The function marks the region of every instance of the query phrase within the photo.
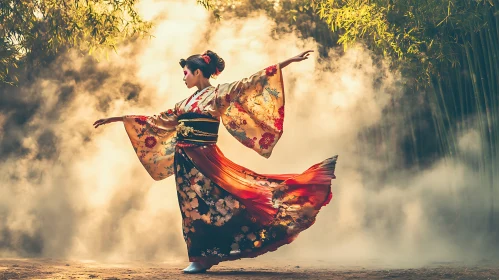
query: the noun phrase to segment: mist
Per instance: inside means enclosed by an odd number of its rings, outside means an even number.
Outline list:
[[[247,77],[261,69],[310,49],[318,50],[317,42],[302,39],[296,34],[273,34],[275,23],[264,15],[256,13],[245,19],[233,18],[214,23],[205,9],[191,1],[159,1],[147,0],[137,7],[146,19],[155,21],[154,36],[123,45],[107,59],[97,60],[70,52],[62,54],[32,82],[23,83],[17,88],[3,88],[0,96],[0,257],[51,257],[104,260],[158,260],[187,261],[186,246],[182,237],[181,219],[173,176],[158,182],[149,177],[137,158],[120,122],[93,129],[92,123],[99,118],[135,114],[153,115],[171,108],[174,104],[192,93],[182,82],[183,74],[178,60],[211,49],[226,61],[226,69],[212,84],[231,82]],[[499,214],[489,197],[498,197],[498,183],[490,179],[494,170],[485,166],[477,167],[487,151],[481,143],[485,141],[472,116],[467,119],[467,128],[453,135],[459,145],[459,155],[432,159],[429,164],[418,166],[405,165],[407,155],[400,141],[412,132],[403,115],[415,111],[423,104],[404,102],[403,77],[360,45],[345,52],[333,49],[326,60],[318,60],[314,53],[309,60],[289,65],[283,71],[286,100],[284,133],[270,158],[265,159],[236,141],[224,128],[220,129],[219,147],[230,160],[260,173],[297,173],[333,155],[339,155],[331,203],[321,210],[314,225],[299,235],[298,240],[260,258],[316,259],[338,263],[368,263],[374,260],[412,266],[438,261],[473,261],[497,256],[498,226],[490,228],[489,213]],[[390,127],[389,132],[375,139],[368,136],[378,127]],[[402,110],[390,110],[395,104],[402,106]]]

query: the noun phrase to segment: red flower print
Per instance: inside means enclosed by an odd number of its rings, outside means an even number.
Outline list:
[[[231,121],[230,123],[229,121],[229,125],[231,129],[235,130],[239,127],[238,126],[235,121]]]
[[[191,112],[200,113],[201,113],[201,109],[198,106],[198,101],[194,102],[191,106]]]
[[[278,110],[278,112],[281,118],[285,117],[284,116],[284,106],[281,106]]]
[[[172,115],[173,114],[173,110],[172,109],[168,109],[167,112],[168,115]]]
[[[261,139],[259,141],[260,147],[264,149],[268,149],[270,145],[274,142],[275,138],[275,135],[271,133],[267,132],[263,134]]]
[[[273,65],[266,68],[266,75],[270,77],[277,73],[277,69],[276,65]]]
[[[145,116],[140,116],[136,118],[135,117],[135,121],[140,124],[143,125],[145,125],[147,122],[147,117]]]
[[[279,131],[281,131],[283,130],[283,123],[284,119],[282,118],[277,118],[276,120],[275,118],[274,125]]]
[[[249,148],[253,148],[255,144],[254,140],[250,139],[251,138],[247,138],[243,140],[242,143],[244,145]]]
[[[153,148],[157,143],[157,141],[155,137],[151,136],[150,136],[145,139],[145,146],[149,148]]]

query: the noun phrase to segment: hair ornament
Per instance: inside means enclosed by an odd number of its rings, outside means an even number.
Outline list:
[[[203,53],[202,57],[207,64],[209,64],[211,61],[211,59],[208,55],[204,54]]]

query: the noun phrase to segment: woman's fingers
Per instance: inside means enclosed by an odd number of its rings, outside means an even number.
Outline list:
[[[308,50],[306,51],[305,51],[293,58],[293,61],[298,61],[296,62],[302,61],[306,59],[308,59],[309,56],[311,52],[315,52],[312,50]]]
[[[98,119],[98,120],[93,123],[95,124],[100,123],[106,121],[106,119]]]
[[[106,123],[106,119],[101,119],[97,120],[96,122],[94,122],[93,126],[96,128],[101,125],[105,124]]]
[[[306,51],[305,51],[299,55],[302,57],[308,57],[309,56],[311,52],[315,52],[312,50],[308,50]]]

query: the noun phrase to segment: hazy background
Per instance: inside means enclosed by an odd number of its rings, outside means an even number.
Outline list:
[[[279,62],[308,49],[317,49],[316,43],[291,34],[272,33],[273,21],[258,13],[244,19],[227,19],[213,25],[207,10],[191,1],[147,1],[141,3],[138,10],[147,19],[157,21],[152,38],[134,42],[120,48],[106,60],[97,61],[70,53],[62,55],[32,82],[0,93],[0,257],[22,256],[33,257],[39,256],[105,260],[187,260],[186,247],[182,237],[181,220],[173,177],[157,182],[151,179],[138,160],[121,124],[116,122],[94,130],[92,123],[99,118],[133,114],[156,114],[169,108],[193,91],[185,88],[179,60],[208,49],[215,51],[226,61],[226,70],[212,84],[231,82],[248,76],[262,68]],[[499,194],[496,182],[490,179],[492,169],[477,168],[479,159],[487,152],[482,146],[482,137],[478,129],[454,135],[459,144],[460,154],[453,157],[437,158],[417,167],[406,164],[408,157],[400,140],[410,134],[413,128],[399,115],[385,111],[396,104],[406,111],[418,111],[418,96],[406,102],[400,76],[382,63],[374,63],[371,53],[360,47],[346,52],[331,51],[328,60],[318,62],[314,53],[309,60],[291,65],[283,70],[287,104],[283,135],[271,158],[267,160],[240,144],[221,127],[219,146],[228,158],[259,173],[297,173],[335,154],[339,156],[333,188],[334,198],[319,214],[316,224],[306,231],[294,242],[261,258],[317,259],[342,263],[366,263],[378,260],[403,265],[418,265],[433,261],[472,261],[497,257],[498,226],[490,227],[489,213],[499,213],[489,198]],[[380,139],[372,130],[388,125],[392,131]],[[475,115],[465,120],[473,124]]]

